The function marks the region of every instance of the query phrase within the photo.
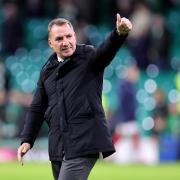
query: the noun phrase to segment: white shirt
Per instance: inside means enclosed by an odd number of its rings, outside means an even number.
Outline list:
[[[65,60],[63,59],[58,56],[57,57],[58,62],[63,62]]]

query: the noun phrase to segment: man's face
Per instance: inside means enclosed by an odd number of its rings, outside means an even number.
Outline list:
[[[76,38],[74,30],[67,24],[65,24],[60,26],[56,25],[53,25],[49,34],[48,42],[50,47],[55,51],[57,55],[63,59],[72,55],[76,49]]]

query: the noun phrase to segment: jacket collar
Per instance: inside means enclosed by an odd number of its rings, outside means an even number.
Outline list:
[[[53,68],[59,65],[59,63],[57,59],[57,54],[54,52],[53,52],[48,59],[47,63],[43,66],[45,67],[48,68]],[[82,45],[78,44],[76,45],[76,49],[72,56],[65,58],[64,62],[61,64],[66,64],[66,62],[67,62],[72,58],[80,54],[81,54],[82,50]]]
[[[55,66],[59,64],[59,62],[57,60],[57,54],[54,52],[53,52],[48,59],[48,67],[50,65],[51,66]],[[76,45],[76,49],[72,56],[65,58],[65,61],[70,58],[72,58],[77,55],[81,54],[82,51],[81,50],[82,45],[78,44]]]
[[[81,54],[82,51],[81,50],[82,45],[78,44],[76,45],[76,49],[72,56]]]

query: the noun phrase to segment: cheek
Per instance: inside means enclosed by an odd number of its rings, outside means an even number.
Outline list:
[[[73,49],[76,49],[76,41],[74,41],[73,45]]]
[[[54,48],[58,47],[59,45],[59,43],[55,42],[57,43],[54,43],[52,44]]]
[[[76,45],[76,38],[73,38],[71,42],[72,42],[73,45]]]

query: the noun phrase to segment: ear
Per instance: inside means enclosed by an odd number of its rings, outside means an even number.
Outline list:
[[[52,48],[51,41],[49,37],[48,39],[48,43],[51,48]]]

